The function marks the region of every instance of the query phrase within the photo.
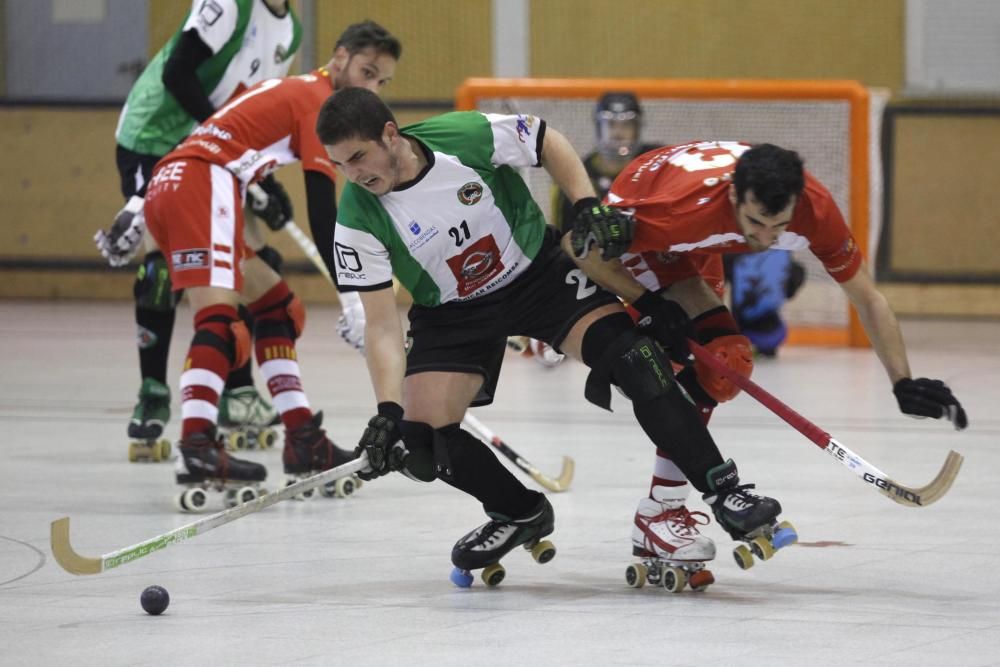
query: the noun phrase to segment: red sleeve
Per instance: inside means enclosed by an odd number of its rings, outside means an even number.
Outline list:
[[[823,264],[829,274],[838,282],[844,282],[855,276],[862,264],[863,258],[857,243],[831,194],[817,181],[811,175],[807,175],[801,210],[804,227],[808,230],[805,234],[809,240],[811,251]]]
[[[325,175],[332,181],[336,181],[336,171],[319,139],[315,129],[320,108],[329,94],[329,84],[321,80],[309,86],[303,96],[297,100],[297,119],[291,137],[291,150],[299,157],[303,171],[313,171]]]

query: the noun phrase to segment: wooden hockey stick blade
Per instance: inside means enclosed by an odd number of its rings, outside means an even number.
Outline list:
[[[930,483],[922,487],[909,487],[899,484],[835,439],[829,434],[745,376],[736,372],[696,342],[689,341],[690,349],[697,359],[728,379],[818,446],[826,451],[865,482],[874,486],[878,491],[898,504],[910,507],[923,507],[931,504],[945,495],[952,485],[962,465],[963,457],[955,451],[950,451],[940,471]]]
[[[94,558],[83,556],[75,551],[70,542],[70,517],[64,517],[52,522],[50,531],[51,549],[56,561],[68,572],[78,575],[98,574],[133,561],[218,527],[324,484],[352,475],[366,466],[368,462],[367,453],[362,453],[360,457],[335,468],[327,470],[289,485],[278,491],[262,495],[254,500],[203,518],[147,540]]]
[[[540,485],[553,492],[562,492],[568,489],[572,481],[575,470],[575,463],[573,459],[567,456],[563,456],[563,464],[560,476],[554,479],[544,474],[528,461],[522,457],[473,415],[466,413],[462,423],[479,438],[491,444],[499,450],[520,469],[527,473]]]

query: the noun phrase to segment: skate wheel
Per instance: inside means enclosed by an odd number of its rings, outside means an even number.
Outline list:
[[[179,496],[178,501],[179,506],[183,511],[192,512],[200,512],[206,506],[208,497],[206,492],[202,489],[198,488],[191,488],[186,490]]]
[[[798,535],[793,525],[787,521],[783,521],[778,526],[772,537],[772,543],[775,549],[781,549],[796,543],[798,540]]]
[[[452,571],[449,577],[453,584],[461,588],[470,588],[474,578],[470,572],[470,571],[455,567]]]
[[[163,439],[158,442],[160,453],[160,460],[166,461],[170,459],[171,449],[171,444],[169,440]]]
[[[688,582],[691,589],[699,592],[705,590],[707,587],[715,582],[714,576],[710,571],[702,569],[691,574]]]
[[[237,491],[236,496],[238,500],[238,504],[243,504],[251,502],[257,499],[259,495],[256,489],[248,486],[249,487],[242,487]]]
[[[257,444],[259,449],[264,450],[270,449],[277,443],[278,435],[273,429],[265,428],[261,430],[257,436]]]
[[[750,549],[745,545],[740,545],[733,550],[733,555],[736,562],[740,569],[745,570],[750,569],[754,564],[753,556]]]
[[[138,445],[134,442],[130,442],[128,450],[128,460],[131,462],[137,462],[139,458],[138,453]]]
[[[359,489],[363,486],[364,482],[362,479],[356,476],[352,476],[352,480],[354,481],[355,486],[355,490]]]
[[[356,489],[356,485],[352,477],[348,477],[336,481],[335,487],[335,495],[341,498],[345,498],[353,494]]]
[[[158,462],[161,461],[160,441],[152,441],[148,446],[150,459],[154,462]]]
[[[646,582],[647,576],[647,569],[645,565],[640,563],[636,563],[628,566],[626,570],[625,578],[628,585],[633,588],[642,588]]]
[[[499,563],[495,563],[484,568],[481,574],[481,577],[483,581],[487,586],[494,587],[500,584],[505,577],[505,568]]]
[[[556,554],[556,548],[553,543],[547,540],[544,540],[535,545],[531,550],[531,554],[534,560],[540,564],[544,564],[552,560]]]
[[[752,539],[750,543],[750,549],[757,558],[764,561],[768,560],[775,554],[775,548],[768,539],[762,536],[759,536]]]
[[[238,431],[230,431],[225,438],[225,448],[229,451],[235,451],[242,450],[247,448],[248,440],[246,434]]]
[[[679,568],[673,567],[665,567],[661,581],[661,586],[670,593],[678,593],[682,591],[687,581],[687,575],[685,571]]]

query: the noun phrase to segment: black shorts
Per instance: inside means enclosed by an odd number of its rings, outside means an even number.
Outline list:
[[[117,144],[116,149],[116,161],[120,177],[120,184],[122,195],[126,201],[134,195],[144,197],[148,183],[152,175],[153,169],[162,156],[156,156],[136,153]]]
[[[484,383],[471,406],[487,405],[493,401],[508,336],[526,336],[544,341],[557,349],[578,319],[595,309],[619,301],[614,295],[591,282],[559,246],[560,231],[548,226],[542,249],[528,270],[510,285],[498,291],[468,302],[451,302],[433,307],[415,305],[409,310],[410,329],[408,333],[407,375],[430,371],[475,373],[484,377]]]

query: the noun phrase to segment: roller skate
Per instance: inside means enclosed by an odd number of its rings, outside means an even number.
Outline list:
[[[679,497],[668,499],[645,498],[640,501],[634,520],[632,535],[633,555],[640,558],[640,562],[629,565],[626,571],[626,581],[632,588],[641,588],[647,581],[672,593],[679,593],[687,586],[696,591],[703,591],[715,581],[713,574],[706,567],[706,562],[714,559],[716,551],[715,546],[711,539],[699,533],[698,526],[709,524],[709,517],[703,512],[689,512],[684,503],[685,489]]]
[[[161,437],[170,416],[170,391],[167,386],[152,378],[145,378],[138,394],[139,399],[133,411],[127,430],[130,440],[128,452],[129,462],[144,461],[166,461],[170,458],[171,446],[169,441]]]
[[[752,493],[753,484],[740,485],[737,469],[731,460],[710,470],[706,475],[710,491],[702,497],[709,504],[719,525],[728,532],[734,540],[745,542],[734,549],[733,555],[738,566],[745,571],[754,565],[754,556],[763,561],[769,560],[778,550],[797,542],[798,536],[792,524],[786,521],[776,522],[782,508],[777,500]]]
[[[535,561],[542,564],[549,562],[556,555],[556,548],[551,541],[541,539],[554,531],[554,511],[547,499],[543,495],[538,504],[522,518],[514,519],[498,513],[486,512],[491,520],[462,537],[455,545],[452,551],[453,570],[449,578],[456,585],[463,588],[471,586],[473,579],[471,570],[482,569],[481,578],[488,587],[497,586],[505,578],[505,569],[499,562],[505,555],[519,545],[530,551]]]
[[[309,420],[293,430],[286,429],[283,455],[284,473],[290,477],[286,482],[286,487],[301,479],[343,464],[355,458],[353,453],[337,447],[327,436],[321,426],[323,415],[320,410]],[[334,481],[320,487],[320,493],[326,497],[346,497],[351,495],[363,484],[361,479],[351,475]],[[310,498],[314,493],[310,490],[302,494],[301,499]]]
[[[178,509],[187,512],[197,512],[206,510],[209,492],[223,493],[225,507],[231,507],[254,500],[265,491],[259,486],[266,479],[267,471],[264,466],[254,462],[242,460],[229,455],[214,427],[209,431],[196,433],[179,441],[180,454],[177,459],[175,471],[177,484],[184,486],[185,490],[176,498]]]
[[[262,398],[254,386],[245,386],[224,390],[219,400],[219,426],[226,448],[230,451],[257,448],[263,450],[272,448],[278,441],[278,432],[271,427],[281,422],[278,412]]]

